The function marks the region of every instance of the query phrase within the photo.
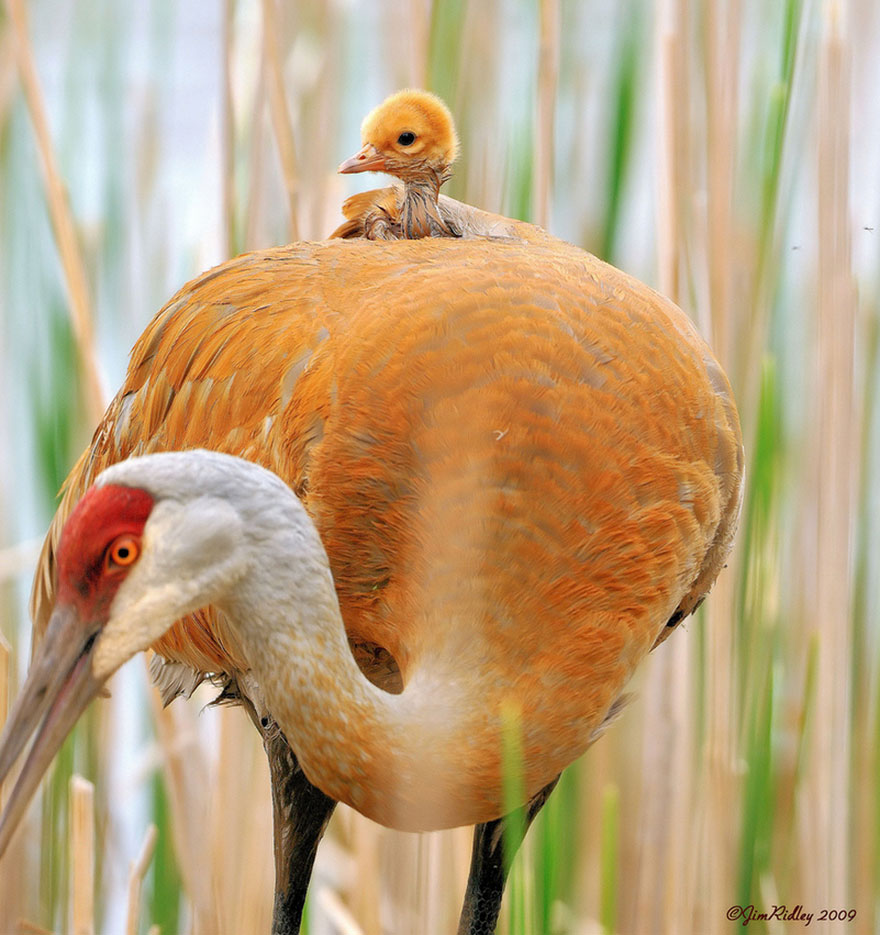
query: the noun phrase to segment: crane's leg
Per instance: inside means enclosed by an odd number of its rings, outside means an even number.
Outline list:
[[[272,935],[298,935],[305,901],[318,846],[337,803],[310,783],[303,772],[294,753],[279,728],[255,698],[257,694],[254,688],[230,678],[221,697],[225,701],[236,701],[241,703],[261,735],[269,764],[272,796],[275,873],[275,897],[273,911]]]
[[[298,935],[304,904],[318,846],[337,802],[309,783],[296,758],[278,727],[261,724],[261,730],[270,768],[273,809],[274,843],[276,883],[272,935]]]
[[[471,865],[464,902],[458,929],[458,935],[492,935],[495,931],[510,862],[510,858],[505,860],[504,847],[505,831],[510,815],[476,826]],[[533,796],[526,805],[524,818],[526,831],[557,784],[559,776]]]

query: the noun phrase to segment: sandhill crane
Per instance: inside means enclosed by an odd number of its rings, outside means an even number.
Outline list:
[[[35,584],[35,625],[47,634],[0,742],[0,780],[34,731],[38,734],[0,829],[0,850],[70,723],[122,658],[151,643],[162,657],[202,673],[253,674],[283,732],[281,747],[269,747],[276,797],[312,797],[279,862],[275,932],[296,931],[312,854],[336,797],[393,827],[426,828],[480,821],[460,932],[492,932],[501,896],[498,706],[513,688],[522,714],[523,772],[533,818],[560,771],[587,747],[605,722],[637,664],[707,594],[729,550],[740,506],[743,458],[735,405],[724,373],[685,315],[668,301],[624,274],[541,231],[443,200],[467,239],[432,238],[392,243],[341,240],[299,244],[238,257],[185,286],[155,318],[134,348],[126,381],[73,472],[47,541]],[[301,536],[306,562],[293,583],[288,565],[280,576],[299,592],[293,630],[267,646],[245,634],[246,622],[262,613],[234,557],[245,528],[235,515],[255,484],[297,522],[281,538]],[[190,513],[167,496],[204,455],[119,465],[77,515],[92,549],[78,558],[57,541],[64,522],[102,468],[135,455],[205,446],[258,463],[276,473],[303,505],[311,523],[275,479],[225,459],[215,474],[241,479],[206,512]],[[153,608],[146,577],[184,553],[158,550],[150,532],[165,522],[180,525],[179,550],[201,529],[205,560],[224,563],[241,596],[194,590],[188,603]],[[270,677],[305,632],[323,661],[302,671],[295,709],[279,706]],[[77,582],[103,575],[113,576],[95,614],[77,598]],[[335,675],[342,667],[348,726],[336,722]],[[291,756],[285,738],[321,791],[280,761]],[[363,675],[353,668],[335,615],[339,613]],[[151,465],[174,464],[165,489]],[[107,490],[135,490],[125,508]],[[372,747],[382,727],[385,758]],[[275,579],[275,566],[247,571]],[[276,808],[276,841],[286,833]],[[166,633],[146,623],[156,612]],[[58,644],[58,629],[78,636]],[[323,763],[315,745],[333,754]],[[424,744],[409,736],[416,723]]]
[[[356,194],[343,204],[343,213],[347,219],[331,236],[336,237],[366,237],[370,239],[412,239],[429,236],[460,236],[450,216],[444,216],[438,205],[440,187],[453,175],[451,167],[458,154],[458,141],[452,117],[444,102],[431,93],[416,89],[407,89],[391,95],[366,116],[362,125],[362,149],[339,165],[338,171],[345,174],[372,171],[384,172],[403,182],[403,188],[395,187]]]

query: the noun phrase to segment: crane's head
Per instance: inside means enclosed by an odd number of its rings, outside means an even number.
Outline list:
[[[122,663],[151,645],[181,616],[221,599],[249,569],[251,532],[246,531],[255,502],[262,503],[262,513],[278,512],[279,492],[292,496],[279,479],[255,465],[212,452],[194,451],[151,455],[123,462],[103,472],[77,505],[64,526],[57,552],[57,597],[45,636],[34,657],[29,674],[0,738],[0,783],[32,735],[36,737],[0,822],[0,855],[50,762],[85,707]],[[256,477],[264,481],[262,499],[248,483]]]
[[[339,173],[354,173],[366,171],[381,171],[405,180],[415,180],[432,173],[444,182],[451,174],[451,166],[458,154],[458,141],[452,117],[446,105],[436,96],[426,91],[407,89],[393,94],[366,116],[361,129],[363,146],[359,152],[344,161],[339,167]]]

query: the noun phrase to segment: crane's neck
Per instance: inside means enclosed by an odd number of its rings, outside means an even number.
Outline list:
[[[221,606],[240,639],[269,709],[297,756],[308,778],[326,793],[385,825],[413,830],[461,823],[458,807],[448,792],[454,781],[456,726],[450,713],[462,707],[444,695],[443,685],[429,688],[417,678],[399,696],[382,691],[364,677],[351,654],[325,554],[315,531],[314,539],[304,551],[302,537],[285,535],[265,542],[265,555],[257,557],[249,574]],[[436,791],[426,796],[426,784]]]

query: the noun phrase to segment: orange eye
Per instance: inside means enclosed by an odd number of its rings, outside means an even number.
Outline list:
[[[133,564],[139,556],[140,546],[137,539],[129,535],[123,535],[116,538],[109,547],[106,554],[106,565],[107,569],[120,568],[125,568]]]

